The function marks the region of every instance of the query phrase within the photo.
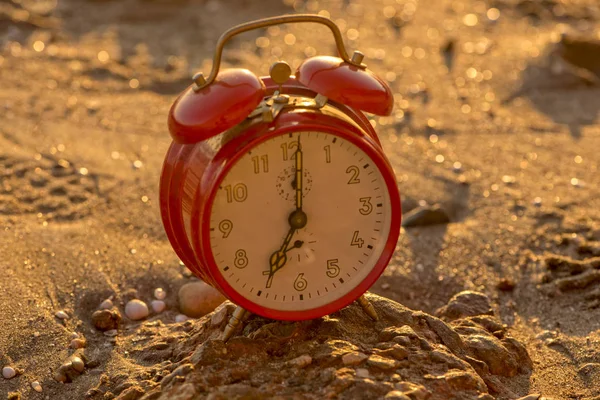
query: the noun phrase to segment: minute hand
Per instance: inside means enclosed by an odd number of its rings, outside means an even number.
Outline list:
[[[302,196],[303,186],[303,153],[302,148],[300,142],[300,137],[298,137],[298,148],[295,155],[296,177],[295,181],[296,183],[296,210],[302,210],[302,202],[303,194]]]

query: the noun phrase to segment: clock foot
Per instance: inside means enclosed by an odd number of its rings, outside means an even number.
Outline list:
[[[376,321],[379,319],[379,318],[376,311],[374,307],[371,303],[366,297],[365,295],[362,295],[357,301],[363,309],[366,314],[371,318]]]
[[[234,311],[226,326],[223,331],[222,340],[226,342],[231,338],[237,329],[241,324],[250,314],[247,310],[239,306],[234,310]]]

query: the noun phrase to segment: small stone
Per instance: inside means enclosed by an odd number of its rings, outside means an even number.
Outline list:
[[[57,312],[56,312],[55,316],[60,319],[63,320],[65,320],[69,318],[69,316],[65,311],[61,310]]]
[[[515,183],[516,182],[516,178],[513,176],[508,175],[504,175],[502,178],[503,183],[510,185]]]
[[[465,317],[483,315],[493,315],[490,299],[484,294],[478,292],[468,291],[464,291],[457,294],[450,299],[447,305],[440,308],[437,312],[438,315],[447,320],[454,320]]]
[[[111,299],[106,299],[100,304],[99,309],[110,309],[114,307],[113,303]]]
[[[86,343],[87,344],[85,339],[77,338],[78,339],[73,339],[70,343],[69,347],[73,349],[78,349],[86,347]]]
[[[142,300],[135,299],[128,302],[125,307],[125,315],[130,319],[135,321],[140,320],[146,318],[149,314],[148,306]]]
[[[403,216],[402,221],[402,226],[407,227],[424,226],[442,224],[450,223],[450,219],[447,213],[438,205],[430,206],[426,205],[415,208]]]
[[[33,336],[36,338],[40,336],[40,332],[36,331],[37,332],[34,332]]]
[[[76,332],[72,332],[70,336],[71,339],[76,339],[80,337],[80,335]]]
[[[388,392],[384,397],[384,400],[411,400],[410,398],[400,391],[396,390]]]
[[[154,312],[156,313],[160,313],[165,310],[166,306],[165,302],[161,300],[154,300],[151,302],[151,306]]]
[[[508,278],[502,278],[497,284],[497,288],[502,291],[513,291],[516,285],[514,281],[512,279]]]
[[[196,318],[207,314],[211,312],[225,300],[222,294],[211,286],[201,281],[197,281],[184,284],[180,289],[178,293],[179,307],[182,313],[190,317]]]
[[[219,307],[211,317],[211,326],[213,327],[220,326],[226,319],[228,315],[228,311],[227,307],[223,306]]]
[[[13,367],[9,366],[5,366],[2,371],[2,374],[5,379],[10,379],[16,376],[16,371]]]
[[[424,386],[405,381],[401,382],[395,384],[395,388],[400,391],[411,399],[418,400],[427,400],[432,395]]]
[[[348,366],[353,365],[357,365],[361,363],[368,358],[368,356],[362,353],[358,352],[353,352],[351,353],[343,354],[342,359],[343,364]]]
[[[386,358],[376,355],[372,355],[368,358],[367,363],[369,365],[378,368],[382,370],[389,370],[397,368],[401,364],[397,361],[392,359]]]
[[[389,289],[390,288],[390,284],[388,283],[383,283],[381,286],[382,289],[385,290]]]
[[[71,358],[72,368],[81,373],[82,372],[84,371],[85,367],[85,365],[82,359],[76,356]]]
[[[175,322],[179,323],[187,321],[189,318],[189,317],[183,314],[178,314],[175,318]]]
[[[166,291],[163,290],[165,289],[160,288],[156,288],[154,291],[154,297],[159,300],[164,300],[166,297]]]
[[[110,337],[114,337],[118,335],[118,331],[115,329],[110,329],[112,330],[105,331],[103,334],[106,336]]]
[[[141,398],[145,393],[145,392],[141,387],[137,386],[133,386],[126,389],[122,392],[119,394],[118,399],[121,400],[136,400]],[[177,398],[172,398],[175,399]]]
[[[367,369],[363,368],[357,368],[356,371],[356,377],[363,378],[369,378],[370,376],[369,372]]]
[[[303,368],[311,364],[312,362],[312,357],[308,355],[302,355],[289,361],[289,364],[295,366],[299,368]]]
[[[98,330],[103,331],[113,330],[117,328],[121,320],[121,316],[119,312],[115,310],[96,310],[92,315],[92,323]]]
[[[37,392],[42,392],[42,389],[43,391],[41,384],[37,381],[35,381],[31,383],[31,387]]]

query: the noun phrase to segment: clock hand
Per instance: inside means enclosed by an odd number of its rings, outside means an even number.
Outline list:
[[[268,277],[266,285],[266,288],[270,288],[272,283],[273,278],[275,273],[285,265],[287,261],[286,250],[296,230],[296,228],[292,226],[289,231],[281,247],[271,255],[269,262],[269,266]]]
[[[298,143],[297,150],[295,156],[296,175],[295,179],[296,187],[296,210],[302,210],[302,201],[303,197],[302,193],[303,189],[303,154],[302,147],[300,141],[300,134],[298,137]]]
[[[303,153],[299,134],[297,149],[295,153],[295,168],[296,210],[290,214],[288,221],[290,225],[290,229],[280,249],[272,254],[269,261],[269,271],[262,272],[264,276],[268,274],[266,288],[270,288],[275,273],[279,270],[284,267],[287,261],[287,257],[286,253],[293,248],[302,246],[302,241],[299,246],[294,245],[293,247],[288,249],[289,244],[296,230],[304,228],[307,222],[307,218],[306,214],[302,209],[302,193],[303,187],[302,183],[303,175]]]

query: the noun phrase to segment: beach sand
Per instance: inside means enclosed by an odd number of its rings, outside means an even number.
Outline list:
[[[0,377],[0,398],[42,399],[261,398],[281,393],[290,398],[380,398],[390,392],[413,399],[429,398],[514,398],[536,393],[552,399],[600,399],[600,155],[600,63],[598,49],[600,11],[595,1],[419,1],[415,0],[333,1],[147,1],[1,0],[0,6],[0,236],[0,365],[15,367],[20,374],[9,380]],[[396,98],[394,115],[372,120],[396,172],[405,214],[425,203],[441,205],[451,222],[403,228],[393,260],[371,292],[401,304],[373,298],[385,316],[379,328],[367,328],[354,306],[319,321],[289,325],[255,318],[230,346],[214,340],[231,305],[199,320],[176,323],[178,288],[194,278],[173,252],[162,227],[158,205],[158,183],[163,159],[170,142],[165,120],[171,103],[197,70],[209,71],[216,40],[225,29],[246,21],[279,14],[324,11],[342,27],[348,48],[361,50],[370,69],[388,81]],[[243,66],[265,76],[271,63],[284,58],[294,67],[308,55],[333,53],[334,47],[325,28],[299,24],[250,33],[233,40],[224,56],[224,67]],[[124,304],[135,297],[150,303],[158,286],[165,289],[167,310],[136,323],[124,317],[116,336],[108,336],[93,327],[90,317],[107,297],[123,315]],[[486,295],[492,307],[490,320],[454,319],[438,310],[465,289]],[[508,346],[507,365],[492,366],[497,357],[480,354],[470,364],[464,360],[483,339]],[[86,369],[67,384],[53,379],[61,365],[75,353],[84,359]],[[416,337],[404,332],[376,338],[377,329],[404,324],[414,327]],[[361,352],[375,358],[358,366],[340,361],[346,352]],[[411,355],[389,351],[392,338],[412,351]],[[74,332],[87,341],[85,349],[69,348]],[[374,356],[393,357],[400,364],[386,364]],[[586,35],[575,41],[569,32],[576,28]],[[447,341],[461,333],[465,346]],[[447,372],[454,369],[467,371],[462,379]],[[192,360],[188,358],[200,347],[207,350]],[[33,381],[41,383],[41,394],[31,387]],[[54,316],[62,309],[69,319]]]

